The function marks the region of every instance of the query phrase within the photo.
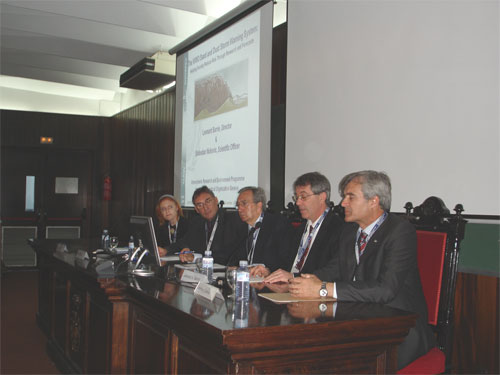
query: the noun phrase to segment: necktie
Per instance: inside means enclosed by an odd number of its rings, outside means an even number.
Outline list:
[[[248,254],[251,252],[253,243],[253,236],[256,230],[256,227],[251,227],[248,234],[246,247],[247,253]]]
[[[358,241],[359,256],[361,257],[365,249],[367,242],[367,234],[363,231],[362,230],[359,236]]]
[[[308,253],[310,248],[310,244],[312,240],[312,237],[308,242],[307,247],[303,253],[299,261],[296,266],[297,270],[300,272],[303,266]],[[314,226],[310,225],[308,234],[308,238],[311,234],[313,229],[313,227]]]

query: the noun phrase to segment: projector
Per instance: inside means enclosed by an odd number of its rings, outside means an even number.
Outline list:
[[[175,80],[175,62],[160,58],[160,54],[158,53],[152,56],[144,58],[134,65],[120,76],[120,87],[123,87],[140,90],[154,90],[160,87],[167,85]]]

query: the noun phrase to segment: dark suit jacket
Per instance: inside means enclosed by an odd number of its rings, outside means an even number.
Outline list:
[[[165,248],[170,245],[169,230],[168,223],[164,223],[164,224],[159,226],[157,232],[157,240],[158,246]],[[177,228],[176,241],[181,240],[188,230],[188,223],[187,219],[182,216],[178,219]]]
[[[212,254],[215,263],[226,264],[229,257],[246,235],[247,224],[241,221],[237,212],[229,212],[222,209],[218,209],[219,220],[211,247]],[[170,253],[178,251],[186,247],[195,252],[203,254],[206,249],[206,235],[205,226],[206,220],[198,214],[189,221],[189,226],[188,231],[184,237],[176,243],[169,246],[167,251]]]
[[[280,214],[264,213],[264,215],[255,245],[253,263],[260,263],[264,264],[268,267],[277,263],[280,255],[279,250],[280,246],[291,226],[287,219]],[[247,256],[246,241],[247,237],[246,235],[230,260],[228,265],[238,265],[240,260],[246,260]]]
[[[312,273],[326,264],[333,258],[337,251],[339,238],[342,227],[344,223],[340,217],[331,210],[326,216],[317,234],[301,272],[302,273]],[[273,271],[280,268],[286,271],[291,271],[295,259],[298,251],[307,222],[303,222],[298,228],[293,228],[281,247],[281,255],[280,260],[270,269]]]
[[[355,224],[346,224],[339,240],[339,250],[337,255],[328,265],[314,273],[322,280],[336,282],[337,297],[339,301],[368,302],[382,303],[392,307],[419,314],[416,327],[411,329],[409,334],[398,350],[398,369],[403,367],[425,353],[436,344],[427,322],[427,308],[421,285],[419,273],[417,266],[417,251],[416,232],[414,226],[405,219],[390,213],[387,218],[369,240],[357,266],[356,263],[355,248],[356,234],[359,226]]]

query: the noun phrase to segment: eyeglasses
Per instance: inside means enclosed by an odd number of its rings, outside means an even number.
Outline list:
[[[236,203],[236,208],[241,208],[239,207],[243,208],[247,207],[250,204],[254,202],[248,201],[241,201]]]
[[[292,196],[292,200],[296,203],[300,200],[305,201],[311,196],[319,194],[320,193],[312,193],[310,194],[304,194],[296,195]]]
[[[214,200],[214,198],[213,197],[209,197],[211,198],[207,198],[204,202],[201,202],[195,203],[195,207],[199,209],[200,209],[211,204]]]

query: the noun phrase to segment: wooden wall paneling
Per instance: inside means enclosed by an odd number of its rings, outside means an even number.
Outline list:
[[[459,273],[457,280],[455,304],[455,323],[452,371],[456,373],[479,374],[499,374],[499,324],[500,278],[475,274]]]
[[[133,214],[140,215],[154,216],[154,208],[158,197],[162,194],[173,191],[175,104],[175,91],[171,90],[152,99],[136,106],[115,116],[111,121],[111,141],[110,145],[111,171],[114,186],[116,185],[110,207],[110,226],[112,233],[117,234],[122,242],[128,240],[129,233],[128,224],[129,216]]]

